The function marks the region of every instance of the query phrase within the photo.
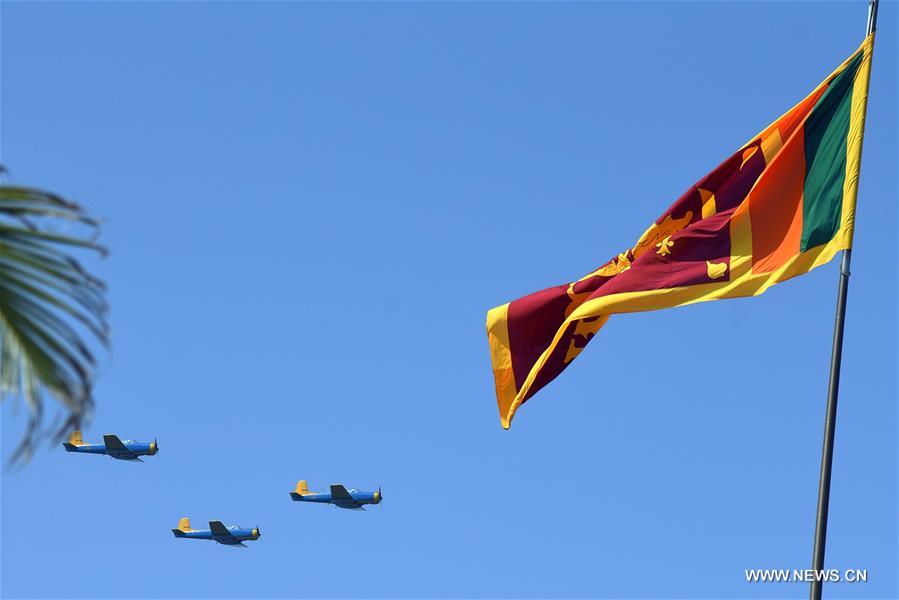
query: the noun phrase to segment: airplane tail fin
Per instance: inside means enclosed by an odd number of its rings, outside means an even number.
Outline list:
[[[82,440],[82,436],[81,432],[76,430],[72,432],[67,442],[62,443],[67,451],[71,451],[80,446],[85,445]]]
[[[190,526],[190,522],[188,517],[184,517],[179,520],[177,529],[172,529],[172,531],[176,537],[183,537],[185,533],[189,532],[194,531]]]
[[[293,499],[298,500],[302,498],[302,496],[309,494],[308,486],[306,480],[300,480],[297,484],[295,490],[290,494]]]

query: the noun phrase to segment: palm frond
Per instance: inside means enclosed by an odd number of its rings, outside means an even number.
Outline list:
[[[74,250],[90,250],[105,255],[107,250],[96,242],[100,224],[87,215],[79,205],[47,191],[22,186],[0,185],[0,396],[22,398],[28,409],[28,421],[23,438],[10,461],[31,457],[45,415],[44,398],[47,394],[62,405],[65,415],[62,424],[52,433],[55,439],[80,425],[90,414],[93,404],[92,391],[96,360],[87,339],[92,338],[106,348],[108,341],[107,306],[104,283],[86,271],[70,253]],[[56,230],[63,224],[83,231],[86,235],[71,235]]]

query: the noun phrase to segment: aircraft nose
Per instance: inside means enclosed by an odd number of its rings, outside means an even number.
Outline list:
[[[149,448],[149,452],[151,455],[155,455],[158,451],[158,444],[156,440],[154,438],[154,441],[150,443]]]
[[[259,528],[258,529],[258,526],[252,530],[252,533],[253,539],[258,539],[261,535]]]

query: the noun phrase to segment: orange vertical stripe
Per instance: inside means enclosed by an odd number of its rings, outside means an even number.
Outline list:
[[[747,199],[752,231],[753,273],[770,273],[799,253],[802,228],[802,199],[805,171],[804,137],[801,131],[792,137],[760,179]]]
[[[763,132],[762,137],[766,137],[770,130],[776,127],[779,132],[781,139],[785,142],[794,134],[828,86],[822,85],[811,94],[785,114]]]

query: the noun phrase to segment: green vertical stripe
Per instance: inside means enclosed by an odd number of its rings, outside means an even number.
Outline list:
[[[804,251],[830,241],[839,229],[841,222],[843,188],[846,172],[846,155],[852,94],[855,75],[863,59],[863,53],[859,52],[839,75],[834,78],[811,112],[805,124],[804,133],[806,172],[803,196],[803,226],[800,249]]]

